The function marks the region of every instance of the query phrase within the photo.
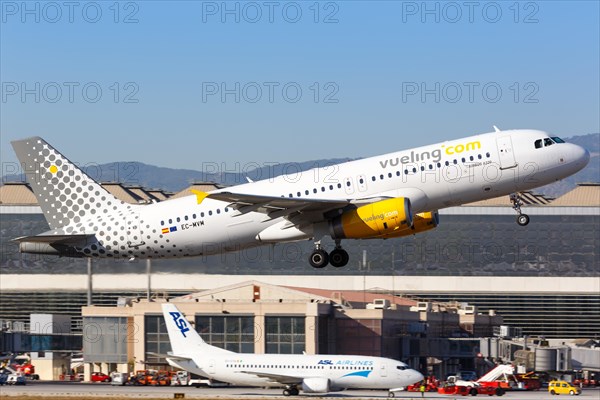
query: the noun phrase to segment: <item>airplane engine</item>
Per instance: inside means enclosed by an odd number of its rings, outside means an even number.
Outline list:
[[[400,230],[381,236],[383,238],[392,238],[412,235],[430,230],[436,228],[439,224],[439,215],[437,209],[436,211],[426,212],[415,214],[412,227]]]
[[[306,393],[325,393],[330,391],[329,379],[325,378],[305,378],[302,382],[302,390]]]
[[[330,223],[330,230],[332,238],[337,239],[362,239],[380,237],[385,235],[392,234],[396,231],[410,229],[413,223],[410,202],[409,198],[394,198],[376,202],[347,211],[335,218]]]

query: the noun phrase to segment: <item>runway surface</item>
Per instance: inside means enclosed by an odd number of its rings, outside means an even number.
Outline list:
[[[380,390],[349,390],[326,395],[318,394],[303,394],[293,397],[283,397],[281,389],[241,388],[233,387],[209,388],[200,388],[176,386],[162,387],[115,386],[100,383],[41,382],[29,382],[24,386],[0,386],[0,398],[20,396],[66,397],[78,398],[87,397],[110,398],[114,399],[123,398],[156,398],[173,399],[177,393],[183,394],[185,399],[282,399],[305,398],[317,399],[324,398],[376,399],[388,398],[388,392]],[[530,392],[508,392],[501,398],[516,400],[556,400],[571,396],[552,396],[545,390]],[[600,388],[584,389],[582,394],[577,398],[587,398],[596,400],[600,398]],[[420,393],[396,392],[394,398],[407,399],[421,399]],[[432,399],[453,399],[458,396],[446,396],[435,393],[425,393],[425,398]]]

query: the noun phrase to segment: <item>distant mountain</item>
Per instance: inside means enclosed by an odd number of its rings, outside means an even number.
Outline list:
[[[214,182],[221,185],[228,186],[236,185],[248,182],[248,178],[254,181],[272,178],[283,174],[287,174],[293,177],[296,173],[308,170],[317,167],[324,167],[335,164],[350,161],[350,159],[330,159],[291,163],[272,164],[261,166],[256,162],[249,165],[227,165],[228,171],[221,170],[225,166],[215,163],[208,163],[204,165],[206,171],[201,171],[185,169],[175,169],[155,166],[133,161],[106,163],[81,166],[88,175],[98,182],[118,182],[128,185],[141,186],[148,189],[162,189],[167,191],[176,192],[184,189],[197,182]],[[20,182],[25,180],[23,174],[5,175],[1,182]]]
[[[235,165],[232,171],[222,171],[223,166],[216,163],[203,164],[205,171],[160,167],[137,162],[118,162],[96,165],[87,165],[83,167],[88,174],[98,181],[103,182],[119,182],[129,185],[137,185],[147,188],[156,188],[174,192],[180,191],[195,182],[213,182],[223,185],[228,186],[246,183],[248,178],[254,181],[270,178],[284,174],[293,175],[298,172],[304,171],[317,167],[322,167],[348,161],[351,159],[327,159],[293,163],[285,163],[261,166],[256,164],[242,165]],[[578,173],[561,181],[536,189],[536,192],[553,197],[557,197],[575,188],[577,183],[584,182],[600,182],[600,133],[569,137],[568,142],[577,144],[589,150],[592,156],[591,160],[587,167]],[[3,177],[3,182],[24,181],[24,176],[20,175],[8,175]],[[233,168],[227,165],[228,170]]]

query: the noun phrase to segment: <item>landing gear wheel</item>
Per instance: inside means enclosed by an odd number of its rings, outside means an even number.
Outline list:
[[[291,396],[292,394],[291,395],[291,390],[287,389],[284,389],[283,391],[283,395],[286,396]]]
[[[349,256],[347,252],[343,249],[341,248],[337,248],[335,249],[329,253],[329,261],[332,266],[337,267],[341,267],[346,266],[349,260]]]
[[[517,218],[517,223],[521,226],[526,226],[530,221],[530,219],[528,215],[524,214],[520,214]]]
[[[309,262],[312,267],[317,268],[324,268],[329,262],[329,257],[327,253],[327,252],[322,249],[315,249],[311,254],[309,258]]]
[[[512,204],[512,208],[518,213],[517,219],[517,223],[521,226],[525,226],[529,223],[529,219],[530,220],[528,215],[522,213],[521,208],[523,204],[521,197],[518,193],[512,193],[509,197]]]

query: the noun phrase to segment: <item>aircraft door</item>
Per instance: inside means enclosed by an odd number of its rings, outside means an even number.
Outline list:
[[[360,192],[364,192],[367,191],[367,180],[365,175],[360,175],[357,177],[358,183],[358,189]]]
[[[509,136],[504,136],[497,139],[497,145],[500,163],[500,169],[507,169],[515,167],[517,165],[514,154],[511,137]]]
[[[353,179],[350,177],[344,179],[344,183],[343,184],[347,195],[351,195],[353,194],[355,189],[354,190]]]
[[[209,361],[208,372],[210,374],[215,374],[216,372],[216,364],[214,359],[212,359]]]
[[[387,376],[387,372],[386,365],[385,363],[382,363],[380,367],[380,375],[381,377],[385,377]]]
[[[143,239],[141,226],[142,224],[139,214],[131,214],[126,217],[126,224],[127,242],[129,247],[136,247],[144,244],[145,243]]]

